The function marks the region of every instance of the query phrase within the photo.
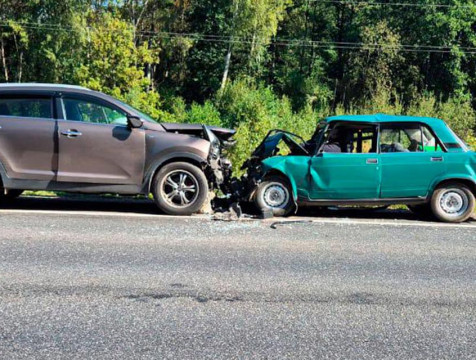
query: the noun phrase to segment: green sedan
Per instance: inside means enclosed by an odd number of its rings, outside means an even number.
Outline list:
[[[298,206],[381,205],[404,204],[417,213],[434,215],[437,219],[447,222],[463,222],[470,218],[475,206],[476,182],[476,154],[440,119],[420,117],[377,115],[332,116],[321,122],[311,140],[305,141],[296,135],[279,130],[271,131],[244,166],[248,169],[250,196],[262,211],[272,211],[275,216],[285,216],[297,210]]]

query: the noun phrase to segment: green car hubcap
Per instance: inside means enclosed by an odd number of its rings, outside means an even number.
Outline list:
[[[440,195],[439,203],[442,210],[447,214],[455,217],[463,215],[467,211],[468,207],[468,203],[469,203],[467,195],[462,191],[458,189],[452,189],[445,192]]]
[[[265,204],[272,208],[283,208],[287,205],[289,197],[289,193],[288,189],[281,184],[277,183],[270,183],[263,192],[263,196]]]

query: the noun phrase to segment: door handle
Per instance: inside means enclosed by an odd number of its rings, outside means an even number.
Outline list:
[[[78,137],[82,135],[82,133],[76,130],[68,129],[70,130],[63,131],[62,130],[61,135],[65,136],[69,138],[73,138]]]
[[[367,159],[366,162],[366,164],[378,164],[378,159],[374,158],[370,158],[372,159]]]
[[[434,162],[441,162],[443,161],[443,157],[431,157],[431,161]]]

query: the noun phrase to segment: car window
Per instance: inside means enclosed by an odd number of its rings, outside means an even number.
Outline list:
[[[374,145],[375,137],[375,133],[374,129],[370,128],[365,129],[360,129],[354,132],[353,147],[353,153],[372,153],[376,152]]]
[[[422,149],[425,152],[443,151],[442,150],[442,148],[437,138],[436,138],[428,127],[424,125],[422,125],[422,134],[423,138]]]
[[[382,153],[401,152],[419,152],[423,151],[422,142],[422,131],[419,124],[386,124],[382,126],[380,138],[380,148]]]
[[[0,98],[0,116],[26,117],[29,118],[53,118],[52,113],[52,102],[50,98],[17,97],[13,98]]]
[[[91,101],[69,98],[64,98],[63,102],[66,119],[72,121],[80,121],[90,123],[120,125],[127,125],[127,117],[126,113],[114,108]]]
[[[406,124],[384,124],[381,128],[380,143],[381,153],[400,152],[427,152],[442,151],[442,148],[437,138],[433,134],[431,130],[425,125],[414,123],[410,123]]]
[[[326,131],[325,138],[326,139],[320,151],[326,153],[377,153],[377,131],[376,126],[364,124],[338,124],[335,126],[330,128]]]

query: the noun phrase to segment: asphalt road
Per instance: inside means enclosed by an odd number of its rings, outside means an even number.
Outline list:
[[[206,216],[191,218],[174,218],[155,214],[154,207],[146,202],[45,200],[22,199],[0,212],[0,359],[285,359],[474,359],[476,355],[476,222],[457,226],[420,222],[407,212],[327,212],[315,217],[299,217],[287,220],[299,223],[277,223],[251,220],[235,222],[212,221]]]

